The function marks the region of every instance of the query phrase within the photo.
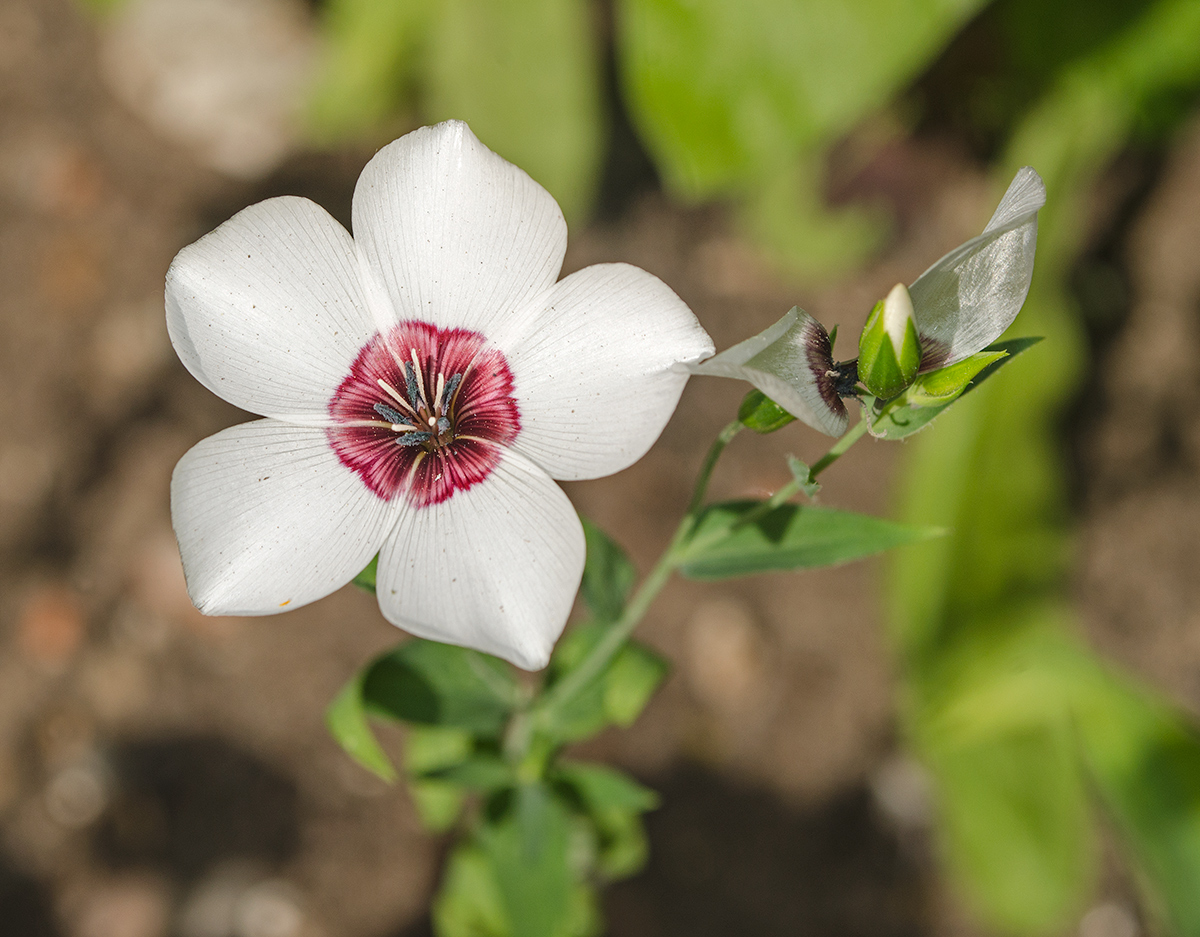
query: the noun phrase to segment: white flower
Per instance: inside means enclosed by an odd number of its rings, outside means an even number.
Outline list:
[[[1031,283],[1037,236],[1037,211],[1045,204],[1046,192],[1040,176],[1030,167],[1019,169],[983,233],[944,255],[922,274],[908,290],[921,347],[920,373],[950,366],[980,351],[1000,337],[1021,310]],[[747,380],[798,419],[831,436],[842,435],[849,418],[841,398],[853,389],[853,363],[834,364],[829,336],[816,318],[794,308],[770,328],[691,368],[692,373]]]
[[[178,254],[167,276],[167,321],[173,345],[188,370],[215,394],[266,419],[232,427],[197,444],[179,463],[172,479],[172,514],[192,601],[207,614],[262,615],[303,606],[347,584],[379,551],[377,594],[384,617],[417,635],[494,653],[530,670],[543,667],[567,617],[583,570],[584,540],[578,517],[555,481],[593,478],[616,472],[640,458],[660,435],[688,378],[684,365],[712,353],[712,343],[686,306],[663,282],[624,263],[592,266],[556,282],[567,242],[566,224],[553,198],[522,171],[485,149],[462,122],[448,122],[408,134],[375,154],[358,181],[353,200],[354,239],[320,207],[305,199],[283,196],[252,206]]]

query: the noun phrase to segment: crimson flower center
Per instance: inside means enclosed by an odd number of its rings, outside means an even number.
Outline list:
[[[429,323],[412,320],[397,324],[386,336],[377,333],[361,350],[328,406],[335,423],[326,433],[341,462],[357,474],[374,494],[388,501],[402,491],[413,506],[422,507],[438,503],[484,480],[498,465],[504,447],[512,443],[520,430],[519,412],[513,393],[513,378],[504,355],[486,342],[481,333],[463,329],[441,329]]]

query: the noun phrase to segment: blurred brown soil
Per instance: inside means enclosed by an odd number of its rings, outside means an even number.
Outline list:
[[[204,619],[189,606],[170,526],[166,494],[172,465],[196,440],[247,417],[203,390],[173,357],[162,320],[162,277],[175,252],[245,204],[286,191],[315,198],[343,220],[365,152],[298,155],[261,183],[234,183],[203,169],[112,100],[97,79],[95,29],[65,0],[6,0],[0,8],[0,769],[0,935],[106,937],[219,936],[223,920],[274,921],[278,936],[381,937],[420,933],[443,844],[421,832],[404,790],[388,788],[349,762],[324,731],[323,708],[357,666],[402,637],[380,617],[372,598],[351,588],[291,614],[261,619]],[[674,660],[677,670],[636,728],[591,742],[585,752],[620,763],[665,792],[665,807],[649,820],[654,853],[646,874],[613,890],[608,911],[617,937],[653,935],[969,933],[931,872],[919,775],[894,756],[892,683],[876,610],[875,563],[817,573],[714,584],[672,583],[654,607],[640,635]],[[1118,260],[1132,272],[1130,324],[1108,349],[1080,445],[1085,454],[1080,593],[1090,632],[1100,646],[1200,713],[1200,505],[1196,311],[1200,287],[1200,134],[1181,139]],[[606,223],[573,234],[567,270],[602,261],[632,261],[671,283],[722,347],[763,328],[796,303],[853,335],[874,299],[975,230],[987,211],[983,178],[959,156],[938,146],[905,144],[883,153],[874,186],[898,208],[903,235],[885,259],[848,282],[802,293],[787,289],[733,239],[720,212],[681,212],[649,194]],[[574,503],[621,540],[644,570],[667,541],[707,442],[734,410],[744,389],[729,382],[694,380],[657,447],[637,465],[611,478],[567,486]],[[784,454],[816,459],[826,440],[797,425],[772,437],[739,440],[714,479],[715,496],[761,495],[788,479]],[[845,458],[820,495],[827,504],[886,513],[896,450],[867,441]]]

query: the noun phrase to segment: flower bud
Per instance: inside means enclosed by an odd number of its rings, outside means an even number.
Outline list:
[[[858,368],[859,378],[871,393],[882,399],[892,398],[904,390],[914,380],[921,362],[921,350],[909,292],[903,284],[897,284],[884,299],[876,304],[860,337]]]

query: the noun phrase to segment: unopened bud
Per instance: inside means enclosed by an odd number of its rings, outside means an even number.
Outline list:
[[[916,328],[912,304],[907,288],[902,284],[897,284],[884,299],[876,304],[860,337],[858,368],[859,378],[871,393],[882,399],[888,399],[902,392],[915,378],[921,361],[920,341]]]

